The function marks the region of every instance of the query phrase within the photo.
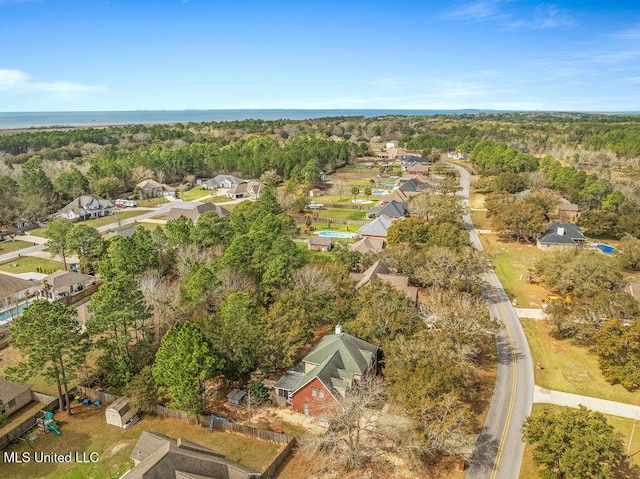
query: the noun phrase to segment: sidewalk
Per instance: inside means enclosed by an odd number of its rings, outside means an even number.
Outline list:
[[[638,406],[601,399],[562,392],[550,390],[535,386],[533,403],[545,403],[563,406],[576,407],[582,405],[592,410],[611,415],[633,419],[640,419],[640,406]]]

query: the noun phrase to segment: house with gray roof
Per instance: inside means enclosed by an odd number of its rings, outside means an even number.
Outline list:
[[[337,324],[335,334],[324,336],[320,341],[295,367],[290,370],[274,385],[277,404],[290,406],[294,411],[308,415],[323,415],[340,409],[342,400],[353,385],[365,377],[376,374],[379,347],[342,332],[341,326]]]
[[[115,205],[110,201],[93,194],[79,196],[56,213],[56,216],[64,219],[77,221],[107,216],[112,215],[115,211]]]
[[[369,237],[381,239],[386,241],[387,234],[387,230],[394,220],[394,218],[391,218],[385,215],[380,215],[373,221],[361,227],[358,233],[361,237]]]
[[[97,284],[97,278],[91,275],[84,274],[79,272],[59,270],[51,274],[44,277],[41,282],[40,297],[49,301],[57,301],[63,298],[75,295],[93,285]]]
[[[380,216],[384,215],[391,218],[401,218],[409,216],[408,206],[406,202],[401,202],[393,200],[382,207],[376,207],[369,209],[367,213],[367,217],[372,218],[376,218]]]
[[[202,182],[202,186],[206,188],[211,190],[219,188],[230,189],[238,185],[247,181],[247,180],[227,174],[221,174]]]
[[[581,246],[585,243],[586,239],[578,226],[572,223],[556,222],[552,222],[537,240],[537,245],[538,249],[545,250],[551,249],[574,248]]]
[[[120,479],[260,479],[260,473],[252,470],[236,462],[228,460],[225,456],[201,445],[181,438],[177,440],[160,433],[143,431],[130,456],[136,466],[123,475]]]
[[[349,250],[358,252],[362,254],[374,254],[378,252],[383,250],[386,244],[384,240],[382,239],[370,237],[365,236],[351,245]]]

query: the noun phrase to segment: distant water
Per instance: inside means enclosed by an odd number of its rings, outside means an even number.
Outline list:
[[[327,117],[357,116],[372,117],[388,115],[403,115],[408,116],[495,113],[496,110],[378,110],[367,109],[363,110],[347,109],[323,110],[274,109],[258,109],[256,110],[199,110],[111,111],[62,112],[0,112],[0,129],[10,129],[57,126],[87,126],[110,125],[141,124],[179,123],[194,122],[214,122],[253,119],[272,120],[285,119],[296,120],[313,119]]]

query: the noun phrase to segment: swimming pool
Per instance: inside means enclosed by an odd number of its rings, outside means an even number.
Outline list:
[[[613,253],[615,249],[613,246],[605,244],[601,244],[597,243],[599,244],[595,244],[595,247],[602,252],[606,254],[613,254]]]
[[[339,232],[331,231],[320,231],[314,234],[325,237],[335,238],[348,239],[354,238],[353,237],[357,234],[353,233]]]
[[[374,195],[382,195],[388,193],[388,190],[378,189],[376,189],[372,191],[373,196]]]
[[[355,199],[351,201],[356,204],[371,204],[374,202],[370,200],[359,199]]]
[[[0,313],[0,323],[11,320],[16,317],[20,316],[23,312],[31,303],[24,303],[17,306],[16,308],[12,308],[6,311]]]

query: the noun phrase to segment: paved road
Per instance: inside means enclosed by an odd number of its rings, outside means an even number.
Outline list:
[[[484,426],[477,441],[476,449],[470,461],[470,466],[465,476],[466,479],[513,479],[518,477],[522,461],[524,446],[521,436],[521,428],[524,420],[529,414],[532,406],[534,383],[532,360],[527,341],[515,311],[494,271],[492,269],[483,276],[486,282],[485,297],[489,304],[492,315],[503,321],[504,329],[496,336],[497,354],[497,375],[492,399]],[[468,206],[470,174],[465,168],[449,163],[453,167],[460,172],[462,189],[459,193],[463,198],[464,206]],[[469,214],[464,214],[463,219],[470,236],[473,246],[482,252],[483,249]]]

